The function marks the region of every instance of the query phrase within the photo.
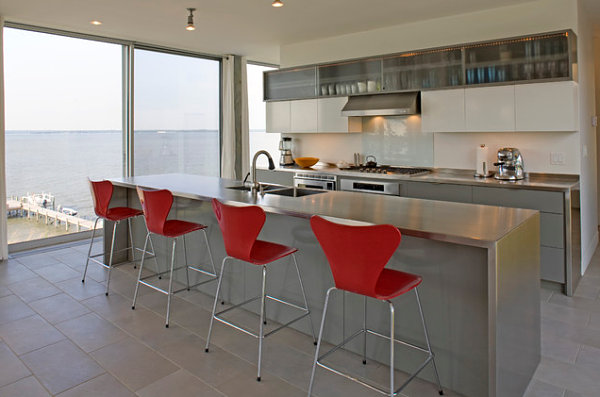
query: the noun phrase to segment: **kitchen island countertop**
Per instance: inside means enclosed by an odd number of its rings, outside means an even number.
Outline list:
[[[316,214],[338,218],[375,224],[388,223],[398,227],[403,234],[435,240],[488,248],[538,212],[532,210],[458,203],[349,192],[329,191],[302,197],[287,197],[274,194],[253,195],[249,192],[231,189],[227,187],[240,186],[241,182],[222,178],[182,174],[164,174],[110,179],[114,184],[125,187],[141,186],[171,190],[175,196],[193,199],[208,200],[215,198],[228,202],[259,205],[267,212],[306,218]]]

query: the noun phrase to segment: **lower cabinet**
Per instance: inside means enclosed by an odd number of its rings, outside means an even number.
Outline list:
[[[407,182],[403,184],[404,188],[402,194],[402,196],[413,198],[446,201],[468,203],[472,203],[472,186],[439,183]]]

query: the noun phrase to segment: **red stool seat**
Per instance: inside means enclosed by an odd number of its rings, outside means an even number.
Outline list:
[[[384,267],[377,281],[375,288],[376,295],[372,297],[381,300],[388,300],[399,296],[411,290],[416,287],[422,282],[422,278],[419,276],[404,272],[391,269],[385,269]]]
[[[253,246],[248,259],[248,262],[257,265],[264,265],[275,261],[299,251],[295,248],[275,243],[260,240],[256,240]]]
[[[205,229],[207,226],[200,224],[186,221],[178,220],[167,220],[164,225],[163,231],[162,235],[168,237],[175,238],[198,230]]]
[[[106,211],[106,215],[102,218],[112,221],[118,221],[127,219],[133,217],[139,216],[143,214],[143,211],[128,207],[113,207],[115,208],[110,208]]]

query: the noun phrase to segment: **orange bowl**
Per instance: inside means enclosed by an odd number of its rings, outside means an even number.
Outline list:
[[[297,165],[303,168],[307,168],[312,166],[316,164],[319,160],[319,158],[311,157],[299,157],[294,159]]]

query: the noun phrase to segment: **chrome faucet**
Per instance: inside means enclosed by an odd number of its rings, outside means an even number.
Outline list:
[[[257,158],[262,154],[266,155],[268,159],[269,165],[268,170],[274,170],[275,166],[272,158],[268,152],[264,150],[259,150],[261,151],[256,152],[254,156],[252,161],[251,172],[252,179],[251,180],[252,185],[251,188],[252,193],[256,194],[260,188],[260,184],[256,181],[256,166]]]

